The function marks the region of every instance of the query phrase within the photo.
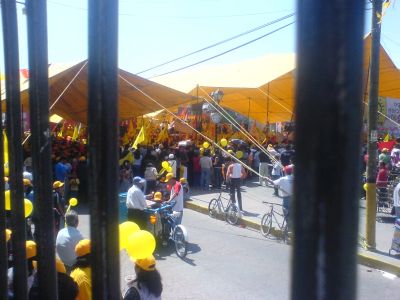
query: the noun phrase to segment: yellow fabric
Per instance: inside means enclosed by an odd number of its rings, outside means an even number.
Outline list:
[[[206,98],[208,101],[212,101],[208,95],[218,88],[224,92],[224,96],[219,104],[223,107],[231,109],[244,115],[263,123],[285,122],[294,120],[295,116],[293,115],[295,104],[295,77],[296,69],[294,69],[266,83],[258,88],[254,88],[203,86],[194,88],[189,94]],[[396,67],[383,47],[381,45],[380,50],[379,96],[400,99],[400,71]],[[367,87],[369,72],[370,52],[371,38],[369,34],[364,40],[364,61],[363,65],[364,73],[364,91],[367,91]],[[364,101],[368,100],[365,97]]]
[[[50,106],[54,105],[50,112],[52,114],[56,114],[67,120],[72,120],[87,124],[88,108],[88,67],[85,60],[77,64],[73,65],[59,67],[55,64],[50,65],[49,70],[49,102]],[[119,120],[126,120],[160,110],[162,107],[152,101],[145,95],[130,85],[122,79],[118,77],[118,90]],[[119,69],[117,73],[129,82],[166,107],[170,107],[186,103],[195,99],[187,94],[170,88]],[[29,99],[28,84],[21,84],[21,102],[24,112],[29,112]],[[5,101],[2,101],[3,109],[4,113],[6,110]],[[71,85],[61,94],[71,81]],[[55,100],[62,94],[56,104]],[[77,75],[81,68],[81,72]]]
[[[79,293],[77,298],[75,299],[78,300],[90,300],[92,299],[92,295],[91,286],[92,288],[91,279],[91,270],[88,266],[87,268],[77,268],[72,271],[70,275],[70,276],[77,284],[79,289]]]
[[[123,161],[128,161],[131,165],[134,161],[134,157],[131,151],[129,151],[127,155],[119,160],[119,164],[120,166],[125,162]]]
[[[137,149],[138,144],[139,144],[145,140],[145,134],[144,130],[145,131],[143,126],[142,126],[139,133],[134,142],[132,146],[133,149]]]

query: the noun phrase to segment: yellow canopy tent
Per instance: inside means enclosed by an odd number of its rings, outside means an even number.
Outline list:
[[[379,83],[379,95],[384,97],[399,98],[400,100],[400,70],[396,67],[383,47],[380,45],[380,60]],[[261,86],[260,89],[272,98],[274,98],[285,104],[290,110],[294,111],[295,95],[294,89],[295,83],[295,69]],[[371,37],[369,34],[364,41],[364,83],[365,97],[364,101],[367,101],[368,93],[368,81],[371,44]]]
[[[207,95],[218,88],[224,92],[224,96],[220,103],[224,107],[231,109],[251,118],[263,123],[270,122],[269,123],[290,121],[294,118],[293,111],[294,113],[295,96],[294,92],[295,80],[295,71],[294,64],[292,69],[260,86],[256,88],[225,87],[216,85],[212,86],[201,86],[193,89],[190,94],[194,96],[205,97],[210,101],[210,99]],[[400,71],[396,67],[382,46],[380,48],[380,68],[379,95],[385,97],[400,98]],[[364,41],[364,68],[365,84],[364,88],[367,96],[367,80],[368,76],[371,38],[369,34]],[[268,66],[260,65],[259,68],[268,68]]]
[[[87,94],[88,87],[87,78],[88,67],[85,60],[75,65],[67,67],[63,66],[60,68],[50,65],[49,72],[49,90],[50,106],[54,105],[50,114],[56,114],[67,120],[73,120],[87,124],[87,105],[88,107]],[[135,116],[139,116],[159,110],[162,108],[120,78],[118,78],[119,84],[119,112],[121,121]],[[121,76],[158,102],[167,107],[175,106],[185,102],[190,102],[194,97],[132,74],[120,69],[117,73]],[[28,83],[24,83],[21,87],[21,99],[23,110],[28,112],[29,108],[29,98]],[[56,103],[55,102],[66,88],[65,92]],[[5,109],[5,101],[3,101],[3,109]]]

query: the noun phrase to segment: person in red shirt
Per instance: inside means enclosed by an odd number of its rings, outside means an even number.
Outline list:
[[[379,170],[377,175],[376,184],[378,191],[379,202],[380,201],[386,201],[388,198],[388,193],[387,189],[388,181],[388,174],[389,176],[388,170],[385,163],[380,161],[379,166]]]

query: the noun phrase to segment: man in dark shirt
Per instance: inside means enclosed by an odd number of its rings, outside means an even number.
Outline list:
[[[291,162],[293,158],[294,154],[293,150],[292,150],[290,145],[287,145],[285,150],[281,153],[281,155],[280,160],[281,158],[281,163],[284,167],[291,164]]]

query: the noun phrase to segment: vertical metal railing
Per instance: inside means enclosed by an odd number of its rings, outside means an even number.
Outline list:
[[[54,217],[52,195],[51,136],[49,128],[49,97],[48,74],[47,28],[47,15],[46,0],[26,0],[26,4],[28,35],[29,65],[30,75],[29,88],[31,137],[30,139],[32,156],[33,168],[35,208],[35,229],[38,252],[38,276],[40,299],[57,299],[58,295],[57,290],[57,281],[55,265],[55,234]]]
[[[5,233],[6,225],[5,199],[4,194],[5,189],[4,184],[4,157],[3,153],[4,149],[3,138],[3,124],[1,116],[2,116],[2,105],[0,105],[0,122],[1,126],[0,149],[0,299],[7,299],[7,278],[8,260],[8,256]],[[1,86],[0,91],[1,93]]]
[[[345,1],[341,0],[321,1],[298,1],[297,5],[298,11],[297,46],[296,123],[296,164],[295,175],[294,224],[295,236],[293,252],[292,281],[291,299],[355,299],[356,289],[356,263],[358,224],[358,204],[360,169],[359,162],[361,135],[361,122],[363,46],[364,0]]]
[[[89,0],[89,58],[88,62],[89,100],[88,118],[89,146],[88,164],[89,192],[91,204],[92,278],[93,299],[120,299],[119,264],[118,225],[118,122],[118,82],[117,78],[118,72],[117,47],[118,43],[118,1],[100,0]]]
[[[22,130],[21,119],[20,86],[19,67],[18,30],[17,23],[16,4],[15,0],[2,0],[1,3],[3,27],[4,52],[5,58],[6,92],[6,121],[7,135],[9,140],[8,144],[9,162],[9,180],[11,199],[11,219],[12,237],[13,259],[13,282],[14,298],[24,300],[27,298],[27,268],[25,244],[26,236],[26,231],[24,211],[24,197],[22,177],[23,173],[23,163],[21,139]]]

